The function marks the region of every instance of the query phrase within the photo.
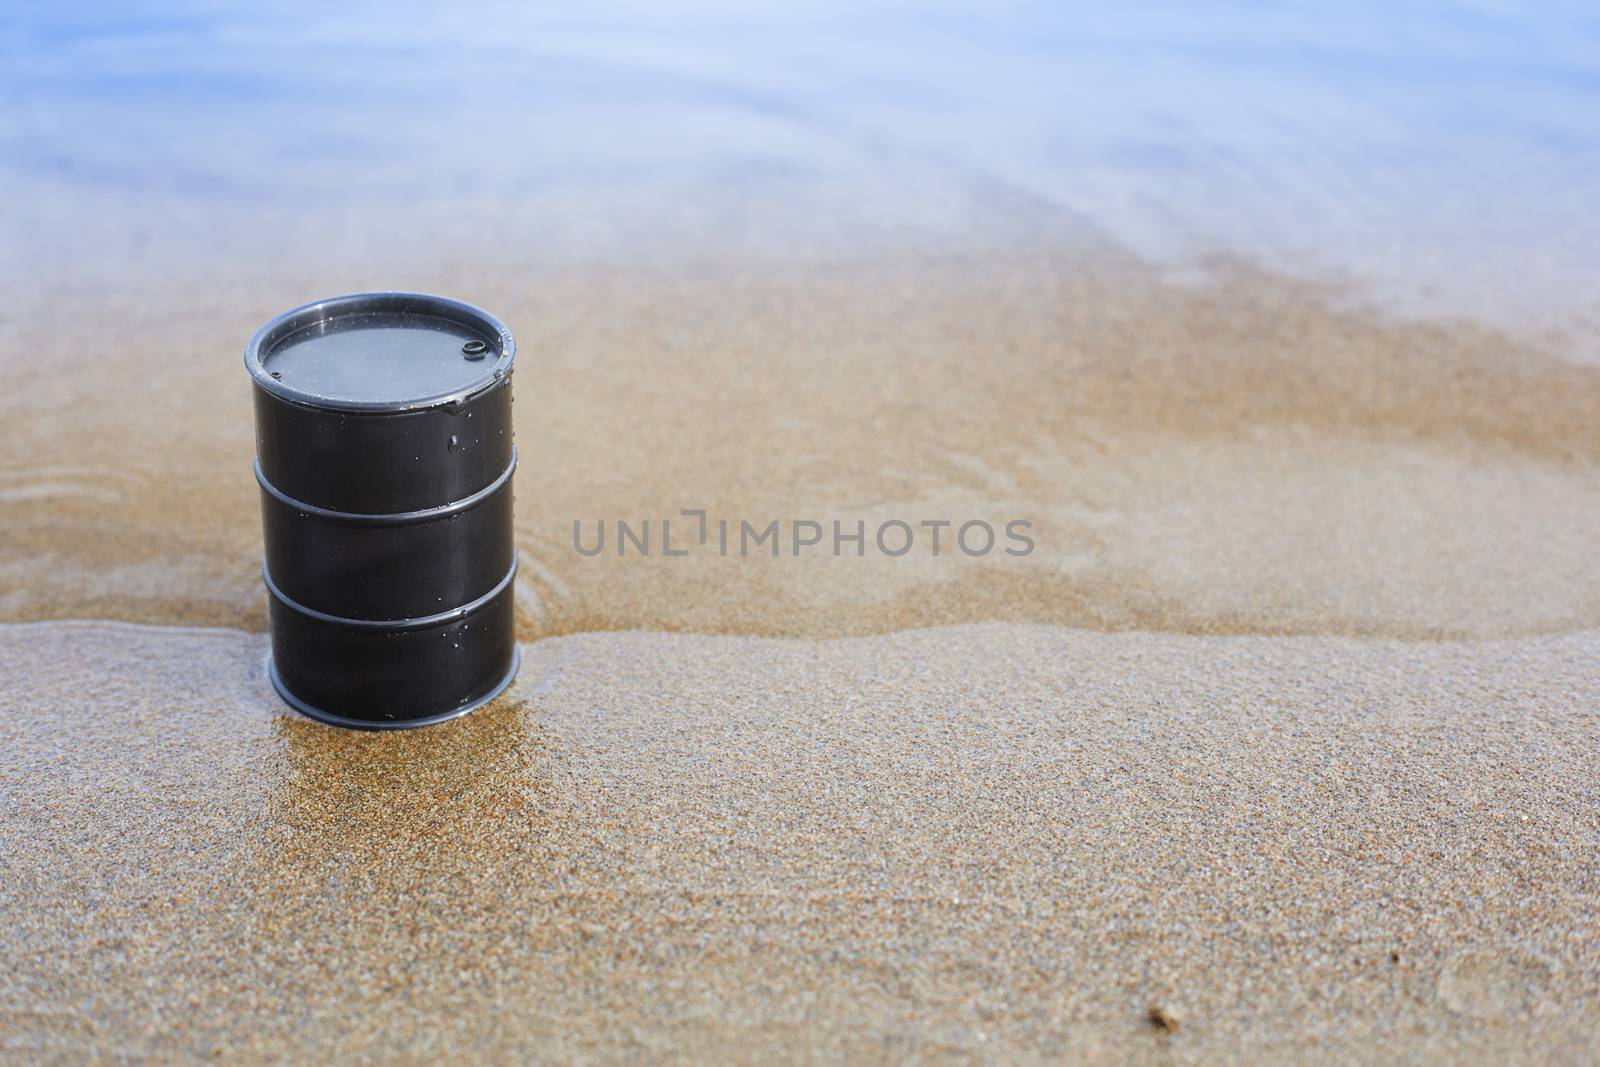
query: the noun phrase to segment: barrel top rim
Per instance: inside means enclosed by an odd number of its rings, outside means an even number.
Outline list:
[[[454,406],[495,387],[510,376],[515,358],[515,341],[509,329],[496,317],[471,304],[443,296],[405,291],[378,291],[330,297],[301,305],[275,316],[258,329],[244,349],[244,363],[255,385],[269,394],[292,404],[323,410],[374,413],[399,413]],[[265,362],[284,340],[318,324],[352,316],[385,314],[424,316],[449,321],[490,339],[495,359],[482,359],[479,373],[455,388],[400,400],[335,397],[299,389],[273,377]]]

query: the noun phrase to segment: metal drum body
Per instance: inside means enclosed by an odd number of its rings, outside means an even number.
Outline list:
[[[513,623],[514,540],[511,476],[515,466],[510,379],[515,352],[513,337],[497,319],[467,304],[419,294],[377,293],[336,298],[288,311],[260,329],[244,354],[255,388],[256,438],[273,652],[269,673],[278,692],[296,709],[325,722],[368,729],[427,725],[460,715],[495,697],[513,679],[519,662]]]

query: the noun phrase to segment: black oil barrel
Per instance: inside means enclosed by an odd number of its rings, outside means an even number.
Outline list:
[[[423,726],[456,717],[492,699],[511,682],[519,665],[512,604],[516,563],[511,476],[515,467],[511,393],[515,340],[496,318],[465,303],[429,295],[387,292],[336,297],[289,310],[264,325],[249,342],[244,359],[254,385],[257,478],[261,495],[272,648],[269,670],[274,687],[289,704],[311,717],[340,726],[381,729]]]

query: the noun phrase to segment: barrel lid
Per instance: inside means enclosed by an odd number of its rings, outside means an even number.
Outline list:
[[[258,330],[245,350],[245,364],[255,382],[263,389],[294,403],[325,409],[371,412],[415,410],[460,402],[492,386],[510,372],[516,351],[512,335],[498,319],[468,304],[442,297],[405,292],[381,292],[342,296],[314,302],[279,315]]]

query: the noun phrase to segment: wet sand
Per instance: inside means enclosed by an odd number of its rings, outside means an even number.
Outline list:
[[[39,13],[0,38],[0,280],[0,1055],[30,1061],[589,1061],[1584,1062],[1600,1039],[1600,566],[1600,320],[1595,314],[1593,29],[1558,12],[1498,16],[1424,4],[1401,31],[1357,8],[1286,21],[1250,8],[1106,15],[948,13],[913,25],[852,10],[732,25],[721,16],[430,14],[368,22],[312,11],[294,32],[224,14],[116,22]],[[263,678],[267,642],[244,340],[271,314],[317,296],[383,287],[445,292],[488,307],[516,330],[519,681],[506,696],[455,724],[391,737],[337,732],[289,713]],[[678,520],[684,508],[737,522],[1031,521],[1032,555],[794,555],[582,556],[571,524]]]
[[[4,745],[5,1049],[22,1058],[395,1059],[875,1060],[1182,1061],[1582,1062],[1600,1038],[1593,765],[1600,738],[1600,632],[1467,643],[1096,633],[997,623],[826,641],[655,634],[582,635],[534,642],[512,696],[441,729],[385,737],[332,731],[279,709],[263,676],[261,635],[92,623],[44,623],[0,630]]]

